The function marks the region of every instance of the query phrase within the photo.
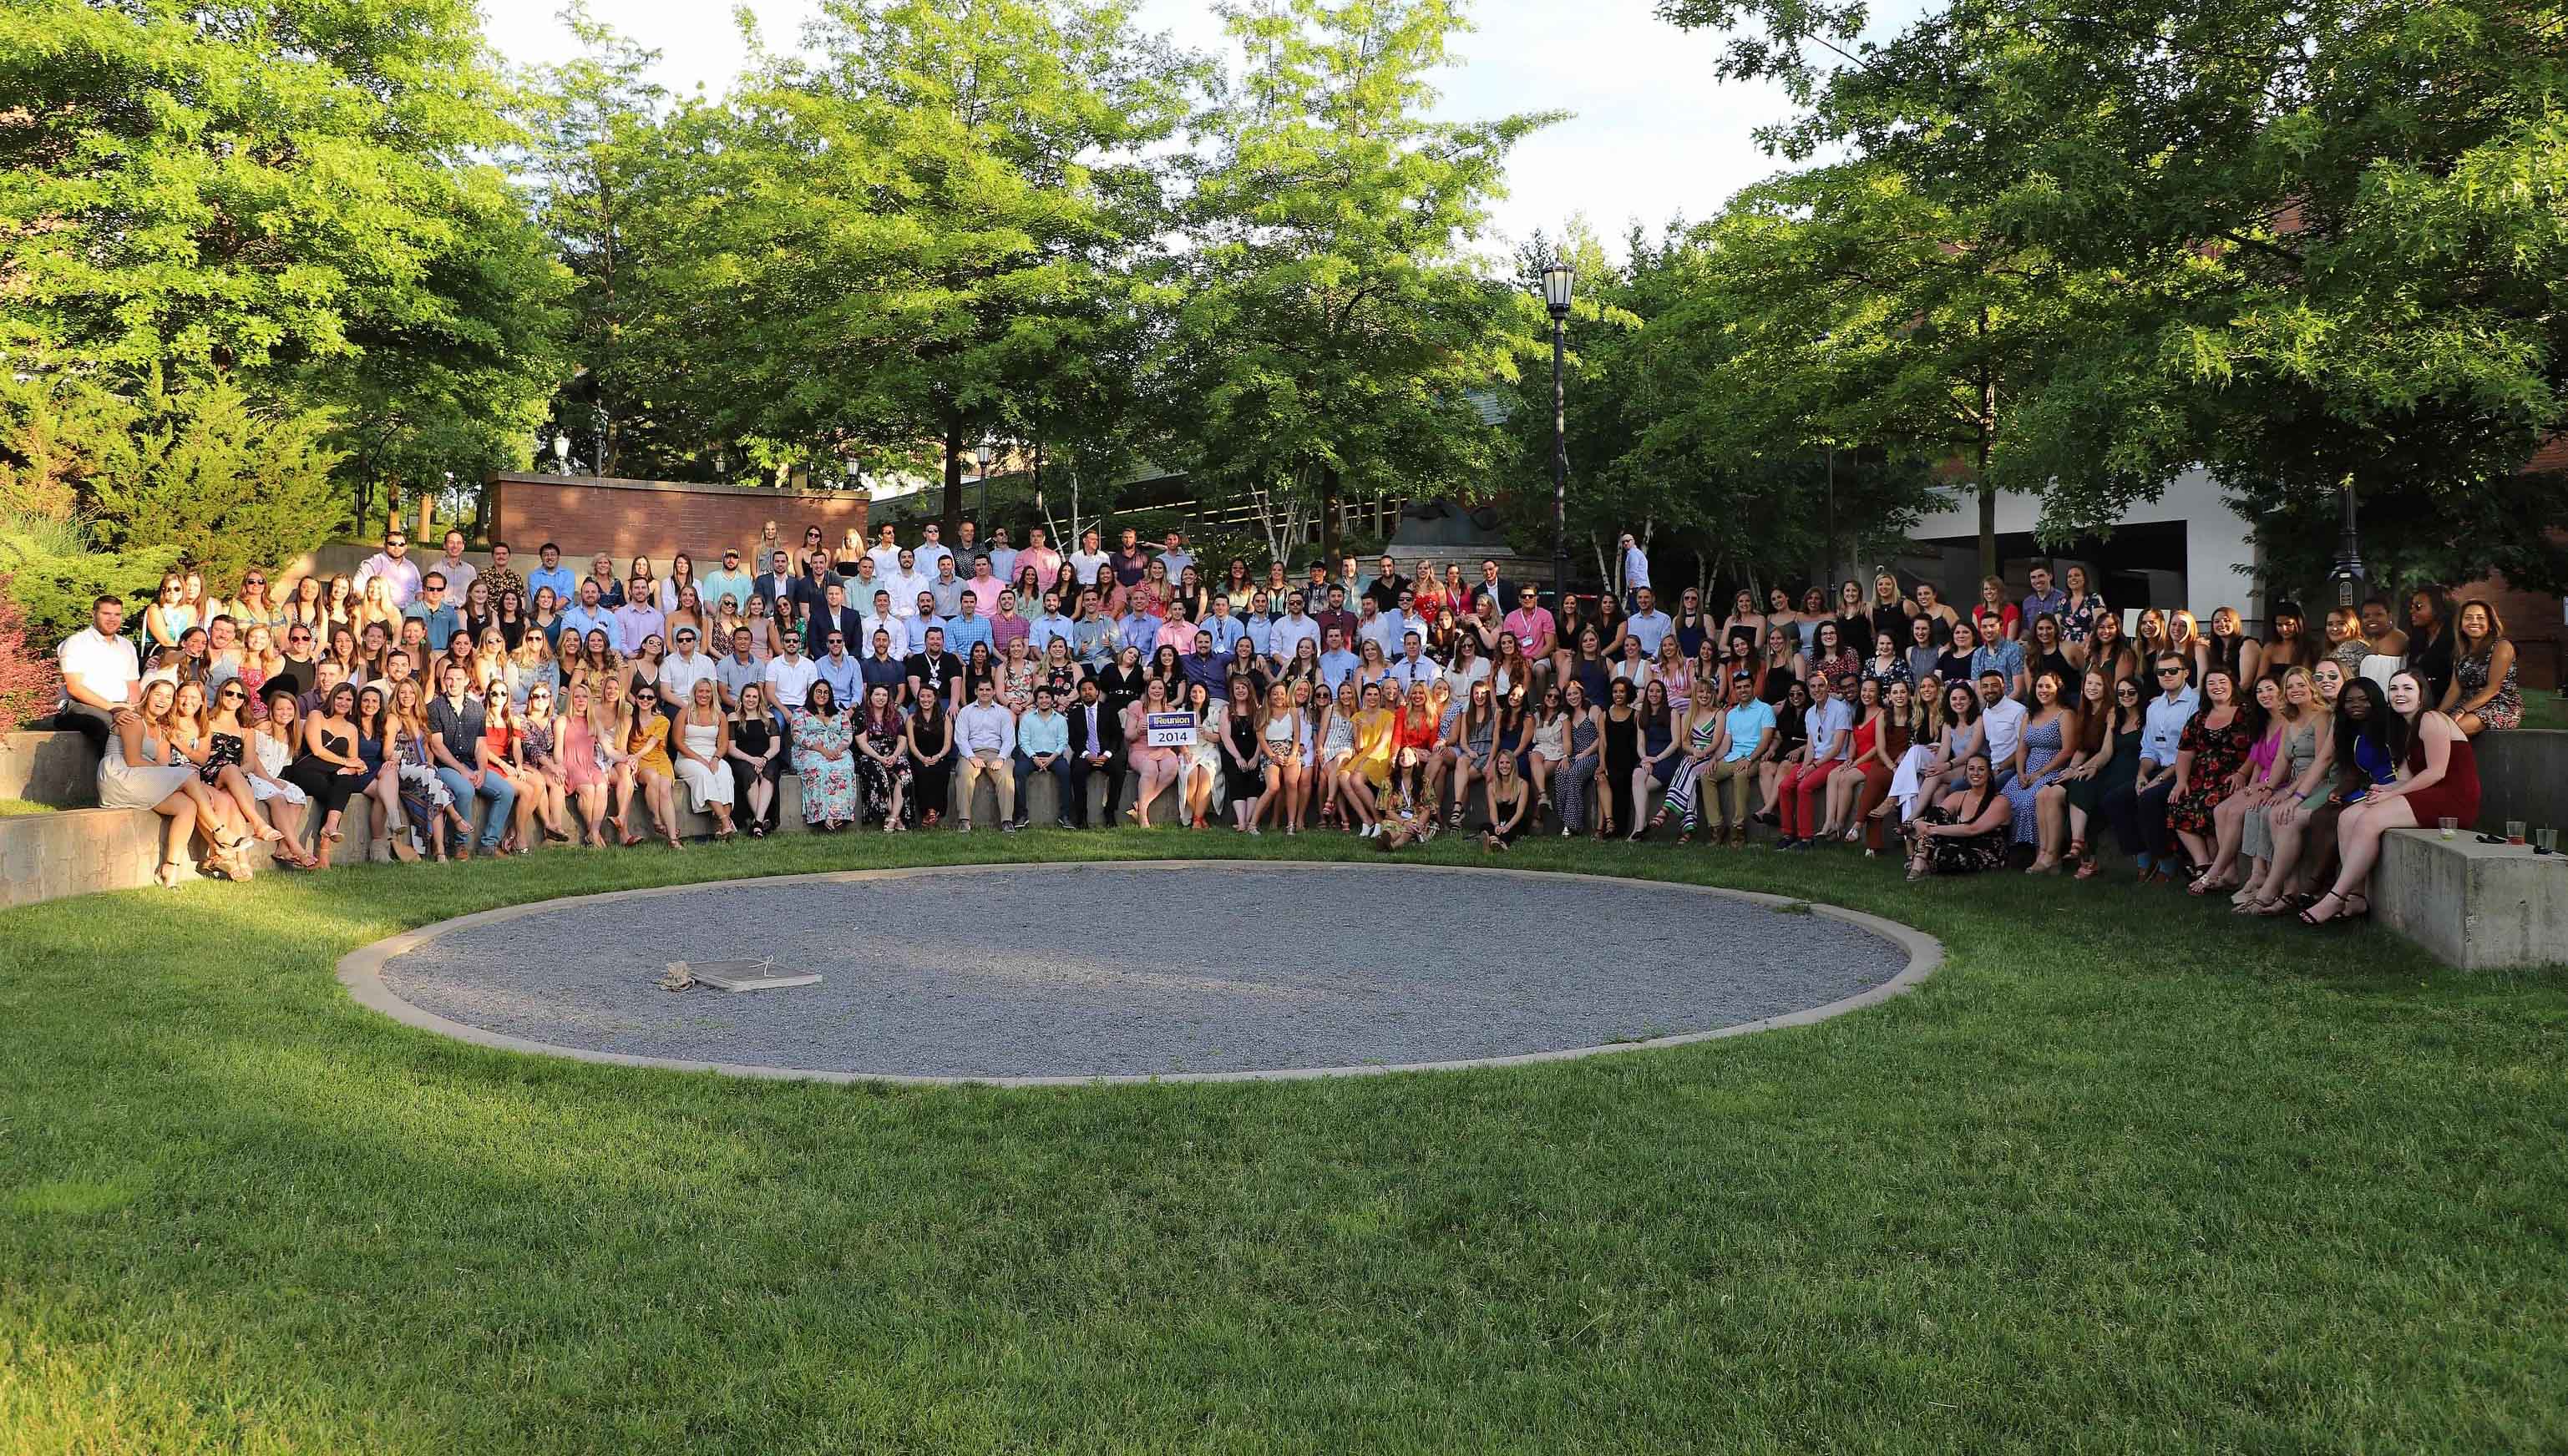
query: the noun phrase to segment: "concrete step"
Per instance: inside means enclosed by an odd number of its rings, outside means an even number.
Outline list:
[[[2381,858],[2373,876],[2373,917],[2456,968],[2472,971],[2568,965],[2568,855],[2538,856],[2528,847],[2483,844],[2466,831],[2446,841],[2433,829],[2402,829],[2385,836]]]

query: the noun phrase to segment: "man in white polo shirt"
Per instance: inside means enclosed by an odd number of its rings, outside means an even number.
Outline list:
[[[782,651],[768,662],[764,680],[771,700],[779,710],[801,710],[805,706],[808,690],[818,676],[816,665],[802,654],[802,634],[785,632],[782,636]]]
[[[140,705],[141,670],[135,644],[119,636],[126,612],[121,598],[105,594],[94,600],[92,625],[64,640],[57,654],[64,696],[52,727],[81,733],[103,754],[111,731],[115,712]]]

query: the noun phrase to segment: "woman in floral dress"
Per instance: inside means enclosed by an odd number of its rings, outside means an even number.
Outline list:
[[[862,740],[858,743],[855,764],[863,789],[866,815],[881,823],[886,833],[903,828],[913,776],[905,736],[906,723],[894,705],[889,687],[877,684],[866,696]]]
[[[857,815],[857,774],[852,747],[855,727],[852,715],[840,710],[826,681],[813,683],[804,708],[792,714],[793,761],[800,783],[805,825],[835,832],[854,822]]]
[[[2192,865],[2207,865],[2213,857],[2214,811],[2238,787],[2261,727],[2240,707],[2232,677],[2215,667],[2202,676],[2202,706],[2184,728],[2179,742],[2174,788],[2167,805],[2166,823],[2178,836]]]

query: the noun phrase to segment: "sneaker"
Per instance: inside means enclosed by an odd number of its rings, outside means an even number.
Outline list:
[[[957,820],[956,827],[956,832],[966,834],[971,832],[973,826],[968,819]]]
[[[1056,819],[1056,827],[1065,830],[1078,829],[1079,825],[1066,816]]]
[[[1002,833],[1013,834],[1017,832],[1021,826],[1020,822],[1003,821],[1001,825]]]

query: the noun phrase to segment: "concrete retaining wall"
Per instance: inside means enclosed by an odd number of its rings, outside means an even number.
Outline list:
[[[2568,730],[2521,730],[2484,732],[2472,744],[2482,785],[2482,802],[2478,828],[2492,832],[2501,829],[2504,820],[2519,819],[2532,826],[2568,828]]]
[[[75,732],[15,731],[0,736],[0,798],[19,798],[60,808],[94,804],[97,800],[97,757],[83,736]]]
[[[2511,969],[2568,963],[2568,856],[2535,856],[2529,848],[2483,844],[2466,834],[2446,842],[2430,829],[2407,829],[2388,834],[2374,879],[2374,917],[2444,961],[2463,970]]]

